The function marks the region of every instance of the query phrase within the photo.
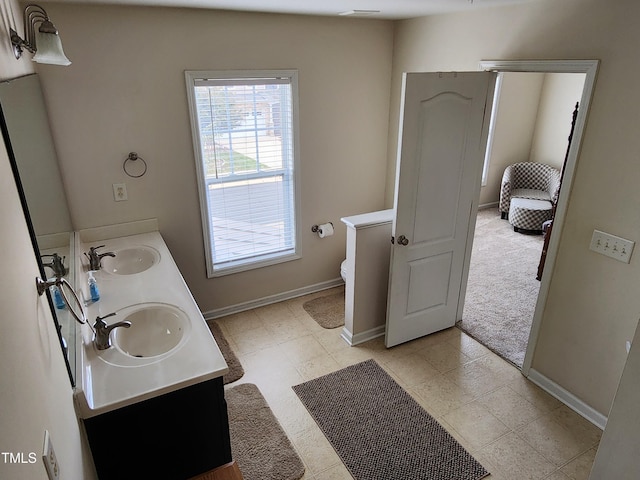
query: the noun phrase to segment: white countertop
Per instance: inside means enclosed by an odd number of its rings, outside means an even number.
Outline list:
[[[341,218],[341,221],[348,227],[356,229],[365,228],[392,222],[394,217],[394,209],[388,209],[386,210],[372,212],[356,215]]]
[[[136,304],[159,303],[171,305],[178,308],[188,316],[190,324],[185,341],[172,351],[155,357],[139,358],[128,356],[114,347],[100,352],[93,344],[93,333],[88,325],[79,326],[77,345],[78,364],[75,397],[80,417],[88,418],[192,385],[224,375],[229,369],[201,313],[159,232],[153,232],[82,244],[77,249],[78,266],[77,283],[81,298],[89,299],[87,279],[88,261],[82,252],[87,252],[90,246],[106,245],[97,252],[102,253],[137,246],[151,247],[160,253],[160,261],[145,271],[131,275],[116,275],[103,270],[94,273],[101,296],[99,301],[86,305],[87,323],[94,324],[97,316],[105,316]],[[124,320],[117,315],[104,320],[109,324]]]

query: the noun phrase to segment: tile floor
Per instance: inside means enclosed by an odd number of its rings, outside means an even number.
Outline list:
[[[599,429],[525,379],[518,370],[457,329],[453,328],[389,349],[385,348],[381,338],[351,348],[340,337],[341,328],[327,330],[320,327],[303,309],[303,303],[312,298],[333,293],[338,290],[329,290],[221,318],[218,322],[245,369],[244,377],[226,387],[249,381],[258,386],[305,464],[307,470],[302,480],[339,480],[352,478],[341,461],[293,391],[292,386],[364,360],[373,358],[463,445],[491,473],[490,480],[587,480],[601,434]]]

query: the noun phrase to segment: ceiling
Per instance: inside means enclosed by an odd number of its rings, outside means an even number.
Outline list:
[[[511,5],[535,1],[536,0],[324,0],[320,1],[316,0],[41,0],[37,3],[47,3],[51,1],[66,3],[130,5],[187,7],[259,12],[266,12],[296,14],[334,16],[344,12],[355,11],[354,16],[383,19],[402,19],[437,14],[467,11],[496,6]]]

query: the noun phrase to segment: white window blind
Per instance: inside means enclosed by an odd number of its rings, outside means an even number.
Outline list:
[[[252,72],[187,72],[187,82],[194,134],[194,142],[199,171],[201,205],[206,235],[208,272],[210,276],[261,266],[297,257],[296,220],[295,155],[296,151],[295,133],[297,85],[295,72]]]

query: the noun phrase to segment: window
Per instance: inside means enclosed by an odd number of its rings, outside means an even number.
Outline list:
[[[297,158],[297,71],[250,71],[216,72],[186,71],[186,77],[199,186],[207,262],[207,271],[209,277],[255,268],[298,258],[296,182]]]
[[[498,73],[497,76],[494,90],[494,94],[492,107],[492,111],[490,119],[488,136],[482,174],[482,182],[481,184],[483,187],[487,185],[488,176],[493,144],[493,139],[495,132],[495,125],[497,117],[502,83],[503,77],[503,73]]]

